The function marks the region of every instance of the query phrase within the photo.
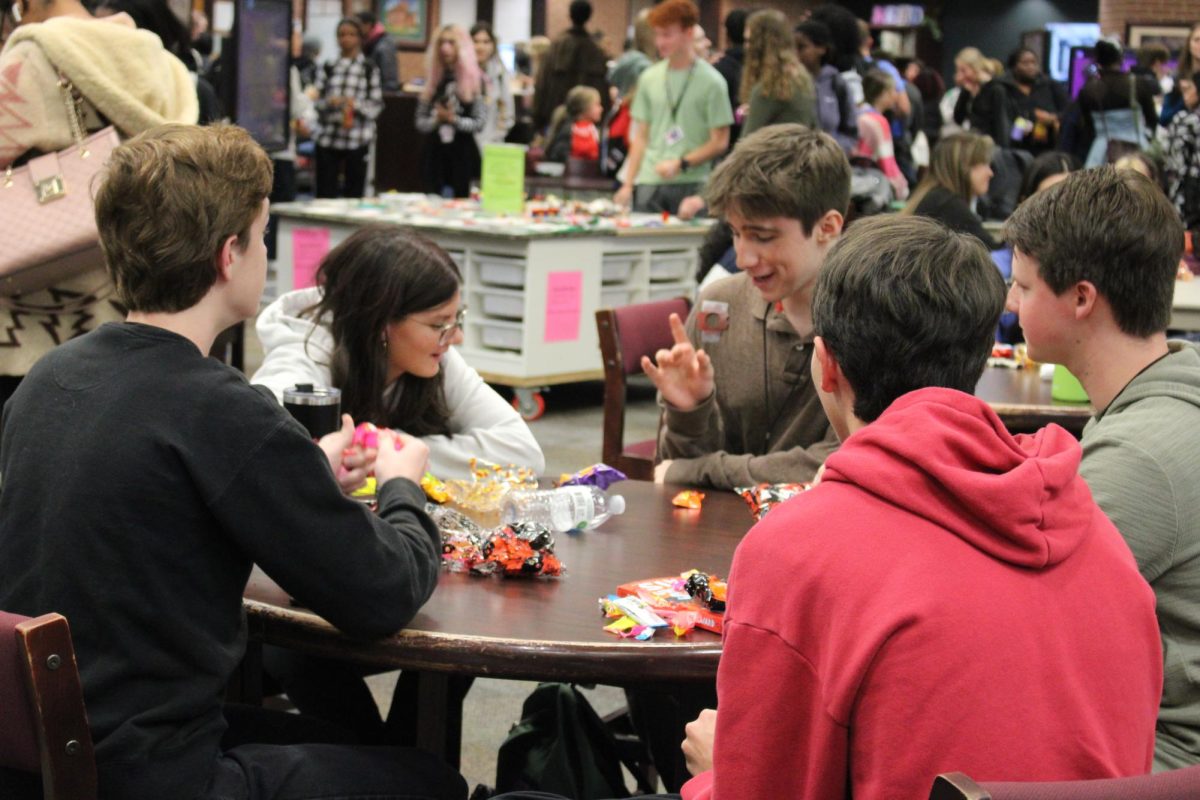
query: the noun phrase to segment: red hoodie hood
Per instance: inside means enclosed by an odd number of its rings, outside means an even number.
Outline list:
[[[943,527],[994,558],[1026,568],[1045,568],[1067,559],[1089,531],[1092,514],[1096,512],[1088,486],[1078,474],[1081,445],[1063,428],[1051,424],[1034,435],[1012,436],[986,402],[961,392],[940,387],[914,391],[899,398],[874,422],[854,433],[827,461],[823,482],[845,481]]]

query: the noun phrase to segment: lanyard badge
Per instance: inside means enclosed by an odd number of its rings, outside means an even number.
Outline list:
[[[707,300],[702,302],[697,313],[697,322],[701,335],[701,341],[705,343],[713,343],[719,341],[722,335],[729,327],[729,304],[725,302]]]

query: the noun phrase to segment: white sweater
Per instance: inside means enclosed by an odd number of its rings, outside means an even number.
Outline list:
[[[470,477],[469,460],[473,457],[499,464],[515,464],[532,468],[540,474],[544,469],[544,457],[534,436],[517,412],[480,378],[452,347],[443,361],[444,389],[449,413],[450,435],[433,435],[422,438],[430,448],[429,470],[438,478],[447,479]],[[320,288],[308,288],[287,293],[266,308],[257,319],[256,329],[264,350],[264,364],[252,375],[251,382],[268,387],[280,400],[284,390],[300,382],[329,387],[332,380],[330,368],[333,340],[329,328],[298,314],[320,300]]]

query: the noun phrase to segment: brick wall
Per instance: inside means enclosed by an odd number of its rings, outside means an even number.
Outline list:
[[[1175,23],[1190,24],[1195,21],[1200,21],[1200,0],[1099,0],[1099,19],[1103,33],[1107,35],[1114,34],[1125,37],[1127,23]]]

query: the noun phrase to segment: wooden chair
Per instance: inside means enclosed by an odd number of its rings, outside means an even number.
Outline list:
[[[668,320],[672,311],[685,320],[690,309],[690,301],[683,297],[595,311],[605,376],[602,457],[603,462],[625,473],[631,479],[652,481],[657,440],[646,440],[626,446],[624,442],[624,418],[627,376],[642,373],[641,359],[643,355],[652,357],[659,348],[671,348],[673,341]]]
[[[930,800],[1114,800],[1180,800],[1200,797],[1200,765],[1174,771],[1116,779],[1044,782],[993,782],[977,783],[963,773],[948,773],[937,776],[931,789]]]
[[[67,620],[59,614],[48,614],[34,619],[0,612],[0,705],[5,719],[0,728],[0,768],[40,775],[44,800],[94,800],[97,796],[97,777],[93,745],[85,708],[79,673]]]

